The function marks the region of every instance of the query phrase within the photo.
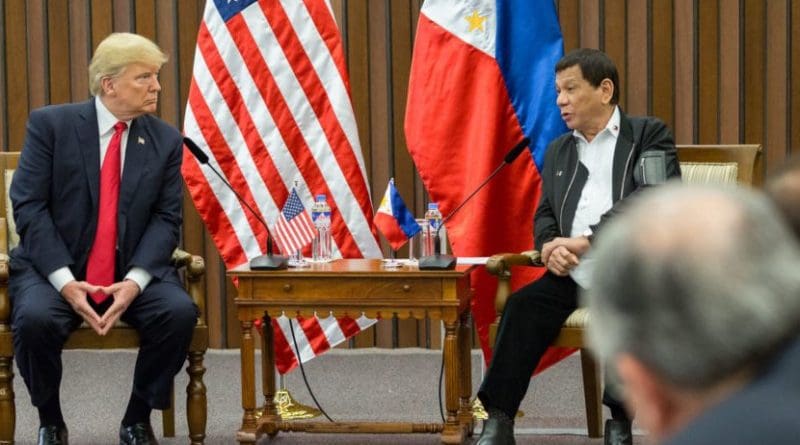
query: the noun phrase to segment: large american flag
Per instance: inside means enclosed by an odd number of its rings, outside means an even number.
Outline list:
[[[349,84],[340,36],[330,5],[325,0],[208,0],[198,34],[194,65],[184,123],[184,132],[210,155],[210,161],[269,224],[275,224],[294,184],[301,201],[311,203],[315,194],[326,194],[332,210],[332,231],[334,257],[377,258],[382,257],[372,220],[373,210],[349,92]],[[267,233],[256,217],[248,212],[214,174],[202,168],[187,150],[184,154],[183,173],[189,192],[228,268],[236,267],[265,252]],[[348,319],[324,327],[314,318],[301,323],[304,332],[297,336],[301,350],[307,350],[310,342],[314,353],[303,357],[304,362],[373,323]],[[297,358],[289,347],[276,353],[279,371],[286,372],[296,364]],[[276,323],[276,344],[292,340],[286,324]]]

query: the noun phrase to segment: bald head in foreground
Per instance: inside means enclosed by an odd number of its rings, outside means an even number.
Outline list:
[[[718,189],[672,184],[647,194],[604,232],[596,247],[598,265],[594,277],[594,287],[583,296],[592,314],[590,343],[616,370],[624,386],[626,401],[657,442],[671,444],[796,444],[800,433],[800,284],[800,246],[773,204],[755,191],[734,188]]]

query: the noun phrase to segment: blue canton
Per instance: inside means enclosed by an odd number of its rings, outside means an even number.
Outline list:
[[[252,4],[257,2],[257,0],[214,0],[217,9],[225,22]]]
[[[292,192],[287,200],[283,208],[282,213],[285,219],[289,221],[301,213],[305,210],[303,205],[294,188]]]

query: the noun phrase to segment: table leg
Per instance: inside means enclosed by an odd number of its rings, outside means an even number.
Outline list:
[[[460,362],[458,351],[459,348],[456,334],[458,326],[458,321],[445,321],[444,359],[445,377],[446,418],[442,433],[442,442],[446,444],[461,444],[465,437],[464,432],[458,418],[459,398],[459,371],[458,367]]]
[[[257,420],[255,414],[255,361],[254,340],[252,334],[253,321],[240,321],[241,335],[241,360],[242,398],[243,418],[241,427],[237,434],[237,441],[242,444],[254,444],[256,439],[255,435],[257,426]]]
[[[458,366],[460,370],[459,379],[459,410],[458,415],[460,424],[466,428],[467,435],[472,436],[474,429],[474,420],[472,411],[471,396],[471,387],[472,383],[471,378],[471,328],[472,324],[471,313],[468,309],[462,313],[460,317],[460,326],[458,332]]]
[[[264,399],[264,408],[262,416],[262,420],[266,426],[266,432],[270,437],[274,437],[278,432],[276,422],[281,420],[278,414],[275,402],[275,394],[276,390],[275,383],[274,338],[274,331],[272,327],[271,318],[266,312],[262,320],[261,342],[262,352],[262,388]]]

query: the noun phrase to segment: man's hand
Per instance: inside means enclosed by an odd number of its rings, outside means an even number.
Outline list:
[[[551,272],[559,276],[565,276],[569,274],[569,271],[579,264],[579,259],[590,247],[590,243],[587,237],[581,236],[572,238],[557,237],[543,245],[541,253],[542,262]]]
[[[141,290],[136,282],[129,280],[118,282],[106,287],[101,287],[100,290],[113,297],[113,302],[100,320],[103,326],[99,334],[104,335],[108,332],[119,319],[132,302],[139,294]]]
[[[87,300],[87,296],[102,289],[101,288],[90,284],[84,281],[77,281],[73,280],[66,284],[61,291],[61,295],[65,298],[75,312],[79,314],[94,331],[101,335],[104,328],[103,320],[90,305]]]

